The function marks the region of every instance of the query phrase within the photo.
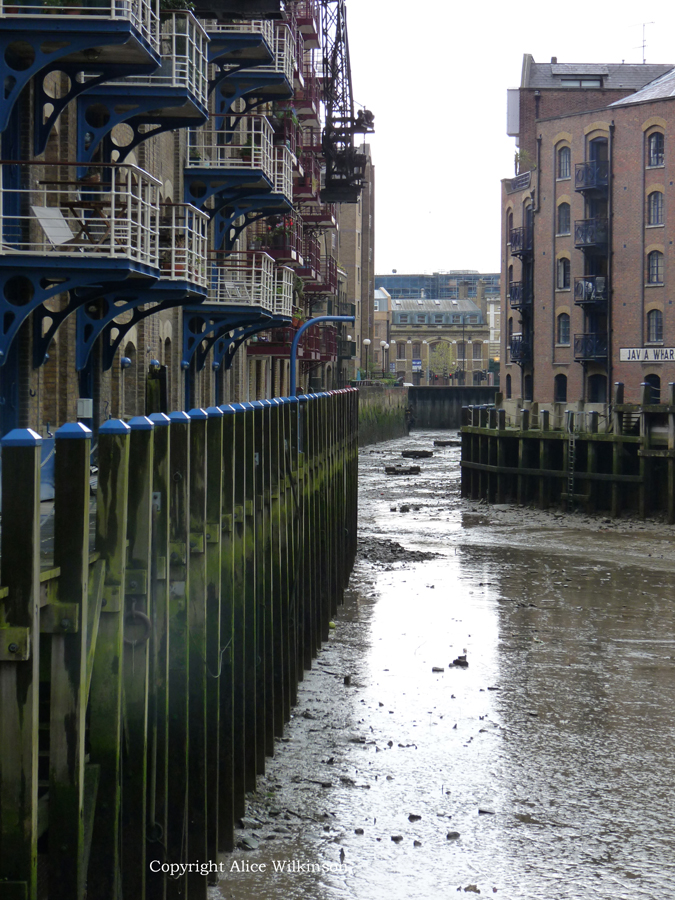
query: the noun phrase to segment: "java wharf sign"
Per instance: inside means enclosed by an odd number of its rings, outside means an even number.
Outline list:
[[[666,362],[671,361],[675,362],[675,348],[657,347],[643,347],[639,348],[620,348],[620,361],[652,362]]]

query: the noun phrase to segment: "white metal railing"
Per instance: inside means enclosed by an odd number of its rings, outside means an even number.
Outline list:
[[[263,252],[238,251],[227,256],[217,253],[210,255],[210,275],[209,292],[207,302],[228,305],[260,306],[274,312],[276,296],[276,288],[274,272],[274,262],[271,256]]]
[[[0,254],[53,255],[58,258],[81,259],[85,256],[123,258],[158,267],[158,229],[160,181],[134,165],[122,164],[101,164],[86,166],[86,176],[79,177],[82,167],[75,163],[2,162],[0,166],[0,226],[2,234]]]
[[[186,281],[205,288],[208,283],[206,257],[207,256],[209,215],[189,204],[162,204],[159,223],[159,261],[163,279]]]
[[[0,4],[0,16],[23,17],[75,15],[79,17],[94,18],[98,20],[103,18],[128,20],[148,44],[156,51],[159,46],[158,39],[159,31],[155,0],[79,0],[43,0],[43,2],[6,2],[2,0]]]
[[[274,148],[275,157],[274,162],[274,192],[279,193],[292,200],[293,188],[293,156],[288,148],[284,146],[278,146]]]
[[[217,20],[204,20],[204,26],[209,33],[230,33],[253,34],[260,34],[270,47],[273,47],[274,35],[274,25],[272,20],[242,20],[230,23],[223,23]]]
[[[185,164],[189,167],[199,167],[231,169],[259,169],[272,181],[274,176],[273,129],[265,116],[243,116],[235,128],[228,128],[224,123],[222,128],[216,127],[219,122],[223,122],[222,118],[212,117],[204,127],[190,130],[188,159]]]
[[[203,107],[207,107],[208,97],[208,36],[198,20],[189,12],[181,11],[162,14],[160,38],[160,52],[162,60],[160,68],[150,76],[131,76],[124,78],[124,83],[145,86],[154,85],[186,89]]]
[[[274,311],[275,315],[291,316],[293,304],[293,289],[295,273],[290,267],[285,266],[281,266],[276,268],[275,299]]]
[[[282,73],[292,86],[294,73],[296,65],[295,40],[290,28],[286,25],[276,25],[274,36],[273,59],[270,64],[256,67],[258,70]]]

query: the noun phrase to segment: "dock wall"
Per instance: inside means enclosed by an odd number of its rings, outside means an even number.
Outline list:
[[[407,435],[406,412],[409,403],[408,394],[409,389],[400,387],[382,387],[378,385],[359,387],[359,445],[362,446]]]
[[[413,428],[442,429],[459,429],[461,422],[461,412],[463,407],[471,405],[493,404],[497,388],[485,386],[415,386],[409,388],[409,400],[414,421]]]

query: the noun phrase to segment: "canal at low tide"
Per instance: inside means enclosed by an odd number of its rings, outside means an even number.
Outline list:
[[[300,687],[300,702],[237,835],[256,848],[221,857],[222,880],[210,897],[237,900],[358,900],[439,899],[461,892],[531,900],[675,897],[675,605],[673,601],[675,528],[643,525],[635,520],[622,522],[489,508],[459,498],[459,447],[439,448],[416,477],[385,477],[384,463],[409,464],[399,456],[403,448],[433,449],[433,439],[453,437],[447,433],[417,432],[408,437],[360,451],[360,532],[364,549],[330,639]],[[399,561],[384,542],[394,540],[408,549],[439,554],[424,561]],[[466,652],[468,669],[450,665]]]

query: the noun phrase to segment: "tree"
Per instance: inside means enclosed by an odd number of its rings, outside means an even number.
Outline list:
[[[438,342],[430,347],[429,367],[432,372],[437,375],[446,375],[453,372],[455,367],[455,363],[452,352],[451,345],[445,342]]]

